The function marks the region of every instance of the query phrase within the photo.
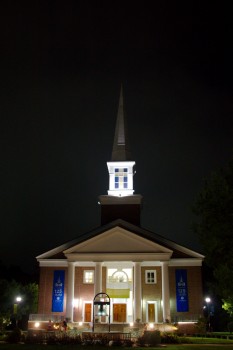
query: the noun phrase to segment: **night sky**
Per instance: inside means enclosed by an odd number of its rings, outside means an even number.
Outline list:
[[[1,27],[0,84],[1,88],[0,115],[1,164],[0,259],[4,264],[17,264],[24,269],[31,270],[36,263],[36,256],[100,225],[100,209],[97,203],[99,195],[108,193],[108,174],[106,162],[110,160],[121,82],[123,85],[131,152],[136,163],[135,192],[143,195],[142,226],[186,246],[202,251],[191,227],[193,219],[191,208],[204,182],[211,172],[226,164],[232,156],[233,108],[233,34],[232,13],[226,4],[191,1],[164,1],[141,2],[139,7],[135,2],[109,2],[105,4],[96,1],[6,1],[1,10]]]

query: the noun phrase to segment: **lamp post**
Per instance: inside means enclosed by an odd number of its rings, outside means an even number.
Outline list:
[[[206,297],[205,300],[205,301],[207,305],[207,318],[208,326],[207,330],[209,331],[211,330],[210,319],[210,305],[211,301],[210,297]]]
[[[17,296],[15,299],[14,308],[14,313],[16,321],[16,328],[18,324],[18,304],[22,301],[22,297],[21,296]]]

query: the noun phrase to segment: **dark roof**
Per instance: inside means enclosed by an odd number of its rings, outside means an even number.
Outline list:
[[[172,258],[199,258],[203,259],[204,256],[190,249],[180,245],[160,235],[127,222],[121,219],[118,219],[105,225],[99,227],[82,235],[55,248],[38,256],[37,255],[37,259],[65,259],[64,251],[74,246],[90,239],[97,236],[106,231],[115,227],[120,227],[133,233],[139,236],[149,240],[173,251]]]

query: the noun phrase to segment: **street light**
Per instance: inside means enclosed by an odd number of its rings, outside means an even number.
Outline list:
[[[208,331],[212,330],[211,329],[210,324],[210,307],[211,299],[210,297],[206,297],[205,300],[205,301],[207,305],[207,313],[208,327]]]
[[[22,301],[22,297],[21,296],[17,296],[15,299],[14,308],[14,313],[16,321],[16,328],[18,324],[18,314],[17,316],[18,312],[18,304]]]

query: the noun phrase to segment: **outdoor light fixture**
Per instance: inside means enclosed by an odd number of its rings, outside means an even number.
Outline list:
[[[211,331],[210,316],[211,316],[210,309],[211,298],[210,297],[206,297],[205,300],[205,301],[207,305],[207,319],[208,327],[208,331]]]
[[[104,292],[101,292],[96,294],[93,300],[93,323],[92,330],[94,333],[95,326],[95,322],[102,322],[102,316],[106,316],[108,317],[108,321],[109,331],[110,333],[110,317],[111,319],[110,310],[111,310],[110,305],[110,299],[108,295]],[[106,322],[106,320],[103,321]]]
[[[154,324],[153,323],[149,323],[149,328],[152,329],[154,328]]]
[[[98,304],[98,310],[97,315],[100,316],[106,316],[106,312],[105,305],[104,304],[100,304],[99,306]]]
[[[21,296],[17,296],[15,299],[15,301],[13,305],[13,312],[16,317],[16,325],[18,321],[18,304],[22,301],[22,297]]]

